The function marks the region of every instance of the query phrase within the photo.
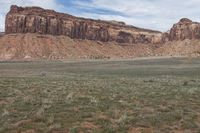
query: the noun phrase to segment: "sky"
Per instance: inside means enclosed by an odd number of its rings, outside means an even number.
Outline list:
[[[167,31],[171,28],[173,24],[177,22],[182,18],[188,18],[194,21],[200,22],[200,0],[0,0],[0,31],[4,31],[5,23],[5,16],[9,9],[11,5],[26,6],[37,6],[42,7],[48,9],[52,9],[59,12],[62,12],[77,16],[95,19],[108,20],[113,20],[122,21],[129,25],[156,30],[163,31],[163,32]]]

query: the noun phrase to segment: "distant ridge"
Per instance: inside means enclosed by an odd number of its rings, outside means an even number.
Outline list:
[[[153,56],[200,56],[200,23],[191,20],[183,17],[178,23],[174,24],[172,28],[167,32],[163,33],[158,31],[150,30],[127,25],[123,22],[119,22],[114,20],[109,21],[103,20],[96,20],[77,17],[67,14],[55,12],[55,11],[38,7],[20,7],[13,5],[6,16],[5,33],[0,33],[0,60],[24,60],[43,59],[47,60],[70,59],[99,59],[122,58],[129,58]]]

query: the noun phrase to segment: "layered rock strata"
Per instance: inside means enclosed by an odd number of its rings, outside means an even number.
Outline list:
[[[142,43],[159,43],[163,40],[161,32],[150,30],[139,28],[133,26],[129,26],[122,22],[112,21],[107,21],[87,19],[77,17],[67,14],[59,13],[52,10],[47,10],[37,7],[20,7],[13,5],[10,10],[6,17],[6,24],[5,30],[6,34],[15,33],[35,33],[44,34],[59,35],[63,35],[67,36],[71,38],[92,40],[96,41],[109,42],[127,43],[131,44]]]

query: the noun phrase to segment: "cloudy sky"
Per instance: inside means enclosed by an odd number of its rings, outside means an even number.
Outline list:
[[[166,31],[175,23],[181,18],[186,17],[191,19],[195,21],[200,21],[200,0],[0,0],[0,31],[4,31],[5,15],[9,11],[10,5],[27,6],[39,6],[45,8],[53,9],[60,12],[63,12],[78,16],[97,19],[110,20],[114,20],[123,21],[128,24],[133,25],[139,27],[153,29],[162,31]]]

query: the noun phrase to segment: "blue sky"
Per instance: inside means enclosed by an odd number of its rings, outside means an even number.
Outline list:
[[[169,30],[171,26],[182,18],[186,17],[199,22],[200,20],[200,0],[0,0],[0,31],[4,31],[4,27],[5,17],[6,14],[9,10],[10,5],[14,4],[20,6],[39,6],[44,8],[53,9],[57,11],[71,14],[77,16],[89,18],[107,20],[111,20],[124,21],[125,23],[139,27],[157,30],[164,31]]]

